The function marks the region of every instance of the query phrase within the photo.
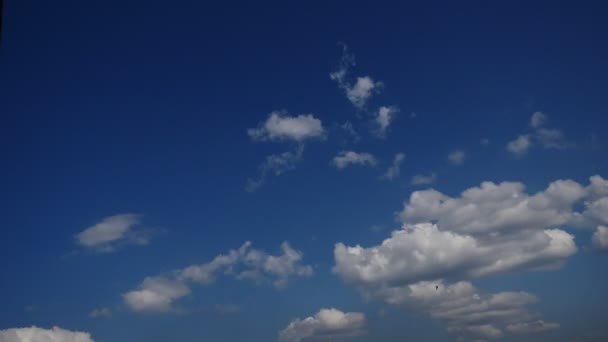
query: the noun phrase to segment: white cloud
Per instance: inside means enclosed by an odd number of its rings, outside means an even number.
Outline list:
[[[548,119],[547,115],[542,112],[538,111],[534,113],[533,113],[530,120],[530,126],[533,128],[538,128],[544,125],[545,125],[548,120]]]
[[[38,327],[33,326],[26,328],[13,328],[4,330],[0,330],[0,342],[94,342],[90,334],[85,332],[72,331],[63,329],[58,327],[54,327],[51,329],[38,328]]]
[[[432,173],[428,175],[416,175],[412,178],[411,183],[413,185],[427,185],[435,183],[437,177],[435,173]]]
[[[259,174],[257,178],[253,179],[252,178],[248,179],[245,189],[249,192],[253,192],[263,185],[269,174],[276,176],[278,176],[288,171],[295,169],[296,165],[301,161],[304,148],[304,145],[299,145],[295,151],[289,151],[278,154],[274,154],[267,156],[265,161],[259,166]]]
[[[202,264],[191,265],[182,269],[175,270],[168,275],[146,278],[138,288],[123,295],[124,301],[131,310],[137,312],[165,312],[173,310],[173,302],[191,293],[189,283],[196,283],[209,286],[221,275],[233,277],[240,280],[250,280],[259,284],[270,283],[276,288],[282,288],[286,286],[290,277],[310,277],[313,273],[312,267],[301,263],[303,256],[302,252],[294,249],[286,241],[281,244],[281,254],[276,256],[270,255],[263,251],[251,248],[252,243],[246,242],[238,250],[231,250],[226,254],[216,256],[212,261]]]
[[[119,244],[126,243],[141,244],[139,245],[147,244],[149,240],[147,234],[141,231],[134,231],[133,227],[140,223],[140,216],[135,214],[121,214],[112,216],[105,218],[99,223],[86,229],[75,236],[77,243],[83,247],[92,249],[101,252],[111,252],[115,250]]]
[[[351,151],[341,151],[337,156],[333,158],[333,163],[338,169],[342,169],[347,167],[350,165],[359,165],[366,166],[364,165],[374,166],[377,162],[374,156],[368,153],[362,153]]]
[[[511,153],[517,156],[524,156],[533,145],[537,145],[545,149],[567,149],[576,145],[566,140],[562,131],[557,129],[544,127],[548,119],[547,115],[541,112],[534,112],[530,120],[530,125],[532,128],[532,133],[520,135],[514,140],[508,143],[506,148]]]
[[[359,287],[375,286],[380,283],[410,284],[420,281],[449,277],[472,278],[519,270],[529,270],[558,267],[568,257],[577,252],[573,236],[561,230],[553,229],[512,233],[508,236],[489,236],[481,238],[440,229],[437,225],[429,223],[420,223],[413,225],[404,225],[403,229],[393,232],[390,237],[377,246],[366,248],[359,246],[350,247],[340,243],[336,244],[334,254],[336,264],[334,270],[342,279]]]
[[[557,227],[575,225],[584,228],[594,228],[600,225],[592,238],[596,247],[608,242],[608,229],[603,222],[608,222],[608,181],[597,175],[589,178],[589,185],[584,186],[572,180],[556,180],[545,189],[534,194],[526,194],[524,184],[517,182],[482,182],[480,186],[466,189],[458,196],[452,197],[432,189],[413,192],[398,216],[403,224],[402,229],[392,232],[390,236],[379,244],[367,247],[337,243],[334,249],[335,266],[333,270],[342,280],[358,289],[367,299],[378,299],[393,305],[405,305],[427,311],[432,317],[446,321],[450,333],[470,338],[487,339],[499,337],[505,334],[538,332],[559,327],[558,323],[546,323],[525,308],[537,300],[535,296],[521,292],[504,292],[490,295],[479,293],[467,280],[510,272],[552,270],[558,269],[566,259],[577,252],[574,236]],[[445,278],[457,283],[444,285]]]
[[[138,312],[164,312],[170,310],[172,302],[189,294],[190,290],[186,285],[178,281],[161,277],[149,277],[143,281],[138,290],[131,291],[123,295],[124,300],[131,310]]]
[[[392,164],[382,176],[381,179],[392,180],[400,176],[400,167],[403,162],[405,159],[405,154],[403,153],[397,153],[394,158]]]
[[[374,132],[377,136],[382,138],[385,137],[387,131],[389,127],[395,118],[399,108],[383,106],[379,108],[376,114],[375,119],[376,128],[375,128]]]
[[[269,140],[273,141],[280,140],[290,140],[300,142],[311,139],[323,139],[326,133],[321,121],[310,114],[294,116],[290,116],[285,112],[275,111],[271,113],[266,121],[259,124],[257,128],[248,129],[248,135],[254,140],[264,141]]]
[[[452,164],[459,165],[463,164],[464,161],[466,156],[464,151],[460,150],[456,150],[449,153],[448,158],[448,159]]]
[[[594,246],[595,247],[599,249],[608,249],[608,227],[602,226],[598,226],[592,237],[592,242]]]
[[[542,320],[536,320],[538,321],[515,323],[516,324],[511,324],[507,326],[507,330],[513,333],[519,334],[536,333],[551,330],[557,329],[561,326],[557,323],[551,322],[546,322]]]
[[[298,342],[315,338],[329,339],[333,340],[340,337],[358,336],[365,333],[366,319],[364,313],[352,312],[346,313],[336,309],[331,308],[329,309],[322,309],[316,314],[303,319],[297,319],[292,321],[286,328],[279,332],[279,342]]]
[[[538,319],[540,315],[529,311],[528,306],[538,302],[538,298],[532,294],[525,292],[502,292],[490,294],[480,292],[469,281],[460,281],[446,285],[443,280],[435,280],[431,281],[422,281],[406,285],[397,286],[386,283],[380,284],[376,287],[366,287],[364,294],[369,298],[380,300],[388,304],[402,306],[419,310],[446,323],[451,334],[470,339],[490,339],[502,337],[506,331],[510,333],[514,332],[513,327],[520,327],[518,333],[524,333],[522,326],[533,324],[533,320]],[[549,328],[553,323],[546,323]]]
[[[112,316],[112,313],[110,309],[108,308],[103,307],[101,308],[97,308],[90,312],[89,315],[90,317],[95,318],[108,318]]]
[[[527,153],[529,149],[532,145],[529,135],[520,135],[514,140],[508,143],[506,149],[511,153],[517,156],[521,156]]]
[[[361,109],[364,108],[367,102],[371,97],[374,93],[378,93],[383,85],[381,82],[375,82],[372,78],[368,76],[362,77],[357,77],[357,80],[353,86],[349,88],[346,88],[346,93],[347,97],[352,104],[356,107]]]
[[[480,143],[482,146],[486,146],[490,144],[490,140],[486,138],[485,138],[481,140]]]
[[[374,93],[379,93],[383,86],[382,82],[374,81],[370,76],[358,77],[355,83],[351,84],[347,79],[350,66],[355,65],[354,56],[348,52],[346,45],[343,45],[343,54],[339,69],[329,74],[331,79],[337,82],[338,85],[345,93],[350,102],[358,109],[363,109],[368,101]]]

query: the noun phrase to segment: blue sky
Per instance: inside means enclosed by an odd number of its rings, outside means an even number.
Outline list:
[[[608,338],[602,315],[607,301],[608,232],[607,85],[606,5],[598,1],[575,5],[556,2],[394,4],[343,2],[206,4],[202,2],[108,1],[102,3],[22,1],[4,3],[0,74],[0,103],[3,168],[0,304],[0,342],[22,342],[27,332],[42,342],[54,335],[59,341],[313,341],[323,337],[343,341],[453,341],[458,340],[551,341],[597,341]]]

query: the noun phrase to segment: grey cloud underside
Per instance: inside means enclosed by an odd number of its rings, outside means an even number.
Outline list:
[[[524,184],[516,182],[491,183],[487,182],[464,191],[457,197],[451,197],[433,189],[413,192],[398,216],[403,226],[380,244],[372,247],[353,246],[337,243],[334,250],[335,264],[333,271],[367,298],[381,300],[390,304],[421,308],[433,317],[446,321],[450,332],[460,336],[488,339],[514,333],[539,332],[557,327],[557,323],[544,323],[538,315],[529,313],[525,306],[537,300],[533,295],[518,293],[483,294],[473,288],[469,280],[509,272],[552,270],[560,268],[566,259],[577,252],[574,236],[559,227],[578,227],[597,230],[593,238],[597,241],[604,230],[597,227],[608,223],[608,181],[599,176],[592,176],[587,187],[571,180],[560,180],[553,182],[544,190],[532,195],[526,193]],[[505,297],[511,300],[498,303],[496,299]],[[506,303],[518,303],[522,304],[511,308]]]
[[[170,274],[146,278],[137,289],[123,294],[124,301],[131,310],[138,312],[163,312],[172,311],[174,301],[191,294],[190,284],[211,285],[221,276],[229,276],[239,280],[248,280],[260,284],[270,283],[277,288],[286,287],[291,277],[310,277],[313,273],[312,267],[301,263],[303,255],[300,251],[294,249],[285,241],[281,246],[281,254],[273,256],[261,250],[253,249],[249,241],[236,250],[230,250],[227,254],[219,255],[208,263],[193,265],[173,271]]]

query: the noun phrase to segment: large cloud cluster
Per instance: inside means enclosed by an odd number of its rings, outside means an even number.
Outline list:
[[[276,256],[268,254],[264,251],[252,248],[250,242],[246,242],[239,249],[231,250],[226,254],[216,256],[212,261],[203,264],[193,265],[173,271],[169,275],[150,277],[146,278],[137,289],[123,294],[124,301],[131,310],[138,312],[163,312],[170,311],[174,301],[190,294],[189,283],[196,283],[204,285],[208,285],[212,283],[221,275],[231,276],[240,280],[250,280],[259,284],[270,283],[277,288],[282,288],[286,286],[290,277],[294,276],[301,277],[311,276],[313,272],[312,267],[301,263],[303,255],[300,251],[294,249],[285,241],[281,246],[282,253]]]
[[[334,272],[368,298],[381,300],[390,304],[422,307],[434,317],[447,321],[450,333],[486,339],[500,337],[505,333],[538,332],[558,327],[557,323],[546,323],[537,316],[529,313],[524,306],[537,300],[533,295],[522,293],[479,294],[468,280],[508,272],[558,269],[577,249],[573,235],[565,231],[564,227],[577,227],[597,229],[593,241],[596,247],[601,247],[604,228],[608,221],[608,181],[599,176],[592,176],[587,187],[571,180],[560,180],[553,182],[544,190],[532,195],[525,193],[525,184],[514,182],[493,183],[484,181],[480,186],[467,189],[455,198],[432,189],[413,192],[398,216],[402,223],[402,229],[392,232],[391,236],[378,245],[367,247],[337,243],[334,250],[335,263]]]

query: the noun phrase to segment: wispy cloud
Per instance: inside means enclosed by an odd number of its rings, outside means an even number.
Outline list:
[[[127,244],[145,245],[149,242],[151,230],[135,230],[134,227],[139,224],[141,219],[140,215],[130,214],[120,214],[107,217],[100,222],[92,226],[87,228],[75,236],[77,244],[85,248],[98,252],[103,252],[107,253],[116,251],[118,247]]]
[[[405,159],[405,154],[403,153],[397,153],[394,158],[392,164],[387,170],[381,177],[381,179],[392,180],[398,178],[400,174],[400,167],[403,162]]]
[[[335,167],[339,169],[343,169],[347,167],[352,165],[369,166],[373,166],[377,164],[377,161],[375,157],[369,153],[362,152],[348,151],[341,151],[337,156],[333,158],[333,163]]]

